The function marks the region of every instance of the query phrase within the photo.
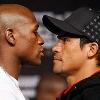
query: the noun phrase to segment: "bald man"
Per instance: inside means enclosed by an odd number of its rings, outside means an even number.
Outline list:
[[[37,31],[39,26],[34,15],[33,14],[29,9],[20,5],[12,4],[2,4],[4,5],[0,5],[0,100],[25,100],[25,99],[19,88],[18,81],[18,77],[20,72],[22,59],[23,60],[26,60],[34,64],[41,64],[41,58],[43,55],[43,48],[42,46],[44,42],[42,38],[40,36]]]

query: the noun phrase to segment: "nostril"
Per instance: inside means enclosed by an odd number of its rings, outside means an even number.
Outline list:
[[[38,41],[39,45],[43,45],[44,43],[44,39],[43,41],[42,37],[39,36],[39,37]]]
[[[44,43],[41,43],[42,46]]]
[[[45,43],[43,42],[41,43],[39,44],[42,45]]]

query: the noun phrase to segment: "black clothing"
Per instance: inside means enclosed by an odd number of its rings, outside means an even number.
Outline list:
[[[60,97],[59,97],[55,100],[100,100],[100,72],[96,73],[90,77],[87,78],[81,81],[76,84],[65,94]]]

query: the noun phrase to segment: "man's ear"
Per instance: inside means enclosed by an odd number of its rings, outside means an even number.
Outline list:
[[[97,43],[95,42],[91,43],[89,43],[89,49],[90,47],[88,54],[88,58],[90,58],[96,55],[98,51],[98,47],[99,48]]]
[[[5,32],[5,36],[7,41],[10,45],[14,46],[16,42],[15,39],[13,31],[13,29],[7,29]]]

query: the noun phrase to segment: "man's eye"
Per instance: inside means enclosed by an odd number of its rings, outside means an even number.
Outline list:
[[[37,33],[37,30],[32,31],[35,33]]]
[[[32,32],[37,36],[38,32],[36,31]]]

